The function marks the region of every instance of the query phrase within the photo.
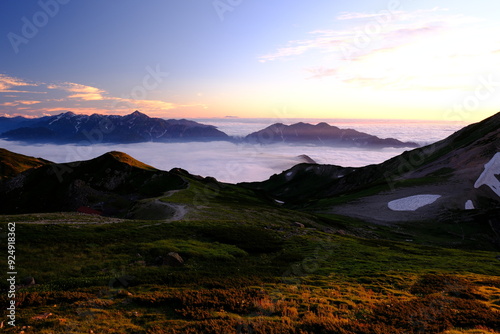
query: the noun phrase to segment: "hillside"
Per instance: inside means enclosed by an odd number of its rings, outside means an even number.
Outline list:
[[[300,164],[263,182],[245,183],[239,185],[253,190],[271,202],[277,201],[287,208],[301,210],[333,219],[368,222],[383,226],[389,226],[400,235],[409,240],[467,244],[471,247],[492,243],[500,246],[500,198],[498,194],[498,181],[500,173],[497,154],[500,150],[500,113],[482,121],[471,125],[432,145],[405,152],[383,163],[359,168],[311,164]]]
[[[384,194],[385,198],[377,198],[374,202],[386,203],[391,200],[413,195],[424,194],[430,191],[436,192],[444,198],[434,212],[436,214],[440,209],[465,209],[465,203],[469,200],[478,208],[487,208],[498,204],[498,197],[493,190],[484,185],[476,189],[473,185],[483,172],[487,163],[500,151],[500,112],[484,121],[465,127],[445,139],[434,144],[408,151],[383,163],[359,168],[354,168],[326,165],[304,164],[298,165],[278,175],[274,175],[268,181],[245,184],[241,185],[266,193],[269,196],[293,205],[310,205],[318,207],[329,207],[328,201],[331,200],[331,207],[339,208],[341,204],[355,202],[359,199]],[[375,210],[357,210],[365,218],[373,218]]]
[[[51,163],[50,161],[40,158],[36,158],[19,154],[0,148],[0,181],[14,176],[22,172],[32,168],[36,168]]]
[[[169,190],[181,189],[187,185],[182,177],[173,173],[158,170],[150,166],[138,161],[124,153],[118,152],[110,152],[91,160],[59,164],[52,163],[28,170],[6,180],[0,188],[4,204],[0,209],[1,213],[15,214],[37,212],[77,211],[83,207],[105,215],[124,216],[133,205],[142,198],[158,196]]]

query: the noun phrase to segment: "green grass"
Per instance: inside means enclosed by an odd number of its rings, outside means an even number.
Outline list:
[[[198,180],[185,189],[177,191],[161,200],[187,206],[190,211],[182,221],[124,220],[65,213],[2,216],[0,227],[5,231],[7,222],[16,221],[16,258],[18,277],[34,276],[37,286],[20,288],[18,299],[20,309],[18,323],[27,327],[25,333],[76,333],[93,331],[97,333],[145,333],[206,332],[210,327],[215,332],[237,333],[237,328],[263,333],[308,333],[326,332],[364,333],[360,328],[370,328],[370,332],[399,333],[408,332],[405,321],[395,324],[371,318],[375,314],[390,314],[382,305],[395,302],[405,312],[416,306],[424,309],[428,299],[436,296],[420,296],[411,289],[424,274],[445,274],[460,278],[455,281],[472,288],[479,301],[465,305],[453,295],[448,302],[461,307],[481,309],[484,314],[500,308],[500,274],[497,249],[481,250],[470,241],[455,244],[450,236],[462,229],[467,233],[481,233],[481,226],[416,222],[411,225],[390,226],[372,225],[356,219],[335,215],[315,215],[271,205],[240,188],[224,185],[216,187],[207,180]],[[170,252],[178,252],[185,261],[183,266],[160,265],[155,261],[160,255],[164,257]],[[32,318],[46,312],[53,313],[48,319],[37,320]],[[471,333],[473,327],[455,328],[458,333]],[[0,282],[0,288],[7,289],[6,282]],[[301,222],[306,227],[297,227],[295,222]]]
[[[394,299],[404,303],[414,297],[410,290],[421,275],[432,273],[454,275],[480,289],[491,308],[500,303],[500,273],[494,252],[445,248],[412,243],[325,233],[318,226],[329,228],[336,224],[349,224],[353,221],[330,218],[318,219],[315,228],[296,228],[287,223],[264,221],[269,214],[262,210],[260,226],[256,222],[204,220],[186,221],[159,224],[148,221],[125,221],[115,224],[43,224],[21,223],[22,218],[33,219],[28,216],[18,217],[17,232],[18,277],[33,276],[40,285],[21,289],[19,323],[30,327],[37,333],[65,333],[75,326],[75,332],[130,333],[161,333],[160,328],[183,332],[195,327],[198,333],[212,327],[222,331],[237,327],[239,321],[282,333],[293,333],[282,327],[284,318],[294,328],[301,328],[311,334],[324,324],[325,319],[341,319],[342,326],[356,326],[370,317],[376,306]],[[186,261],[181,267],[159,266],[153,264],[155,257],[177,251]],[[43,320],[32,320],[46,311],[55,315]],[[358,222],[354,229],[362,229],[362,222]],[[256,314],[263,317],[257,321]],[[7,227],[3,222],[2,231]]]
[[[378,273],[398,271],[417,274],[423,270],[438,270],[457,273],[471,273],[493,275],[499,274],[498,263],[493,252],[434,247],[428,245],[379,239],[370,239],[324,233],[317,229],[303,229],[277,223],[269,224],[268,228],[260,228],[251,223],[239,221],[187,221],[164,224],[152,224],[148,222],[133,221],[116,224],[96,225],[73,225],[17,224],[18,255],[20,275],[36,277],[40,283],[48,283],[55,278],[92,276],[128,268],[135,273],[142,269],[137,263],[143,261],[150,262],[154,257],[171,251],[179,253],[189,259],[186,266],[178,273],[189,273],[191,265],[199,271],[213,275],[212,268],[220,266],[247,272],[257,270],[266,277],[286,270],[290,263],[318,259],[320,267],[317,272],[327,276],[333,273],[349,276],[354,278],[368,276]],[[328,259],[324,254],[330,254]]]
[[[390,188],[387,183],[381,183],[383,184],[373,185],[368,188],[361,189],[332,197],[325,198],[314,202],[308,209],[318,209],[335,205],[346,203],[363,197],[375,195],[383,191],[388,191]]]
[[[470,219],[465,212],[458,211],[450,214],[450,218],[437,221],[418,221],[395,223],[388,225],[368,224],[362,220],[335,214],[318,214],[322,224],[330,226],[334,229],[344,231],[352,235],[368,238],[377,239],[381,239],[425,245],[468,250],[480,250],[497,251],[499,246],[492,242],[491,237],[492,230],[486,219]]]
[[[151,258],[152,258],[173,252],[181,253],[190,258],[197,258],[209,260],[235,260],[236,258],[243,257],[248,255],[245,251],[233,245],[224,244],[217,242],[203,242],[196,240],[164,239],[138,245],[141,253],[146,254]]]
[[[162,201],[183,204],[189,204],[195,206],[200,206],[217,204],[226,206],[234,204],[243,203],[246,205],[261,205],[266,203],[256,197],[254,192],[250,190],[230,184],[219,183],[208,178],[203,180],[189,179],[189,185],[188,189],[183,189],[175,192],[169,196],[163,198]]]

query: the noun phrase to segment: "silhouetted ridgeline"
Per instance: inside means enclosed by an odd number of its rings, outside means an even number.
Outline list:
[[[210,125],[206,125],[187,120],[166,120],[158,118],[152,118],[142,113],[137,111],[125,116],[94,114],[90,116],[84,115],[77,115],[71,112],[67,112],[59,115],[31,119],[19,118],[12,119],[6,118],[0,118],[0,130],[2,139],[42,143],[78,143],[85,144],[108,143],[131,143],[153,141],[161,142],[180,141],[195,141],[228,140],[229,136]]]
[[[152,118],[136,110],[131,114],[124,116],[94,114],[90,116],[84,115],[77,115],[71,112],[31,119],[20,117],[9,118],[0,116],[0,138],[7,140],[13,140],[31,143],[75,143],[87,145],[101,143],[173,142],[190,141],[223,141],[246,142],[258,144],[289,143],[303,143],[323,146],[346,147],[419,147],[415,142],[405,142],[392,138],[383,139],[369,134],[350,129],[343,129],[323,123],[315,125],[304,123],[297,123],[289,126],[278,123],[251,134],[242,139],[230,136],[219,130],[214,126],[183,119],[179,120]]]
[[[320,145],[331,146],[364,147],[418,147],[418,144],[411,142],[403,142],[393,138],[388,138],[384,139],[365,133],[350,129],[341,129],[335,126],[332,126],[324,122],[314,125],[301,122],[296,124],[288,125],[277,123],[272,125],[262,130],[252,133],[245,137],[245,140],[252,143],[266,144],[279,143],[312,143]]]

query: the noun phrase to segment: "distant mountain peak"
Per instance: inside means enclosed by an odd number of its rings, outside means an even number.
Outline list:
[[[68,117],[72,117],[76,116],[76,114],[70,111],[68,111],[59,115],[61,116]]]
[[[135,118],[137,117],[146,118],[150,118],[149,116],[145,114],[140,112],[140,111],[137,110],[132,113],[128,115],[125,116],[130,116]]]
[[[139,168],[147,170],[156,170],[156,168],[146,164],[139,161],[127,154],[119,151],[110,151],[96,158],[96,159],[100,160],[104,160],[111,159],[118,161],[118,162],[126,164],[130,166]]]
[[[325,122],[321,122],[316,125],[318,127],[331,127],[331,125]]]

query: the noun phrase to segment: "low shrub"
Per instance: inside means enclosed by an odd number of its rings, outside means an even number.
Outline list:
[[[466,299],[479,299],[486,300],[486,298],[478,293],[470,282],[465,279],[451,275],[445,274],[427,274],[420,277],[418,281],[410,288],[410,292],[415,295],[423,296],[436,293],[442,293],[454,297]]]
[[[73,303],[77,301],[87,300],[96,298],[95,294],[80,292],[56,291],[54,292],[21,292],[16,294],[16,307],[23,308],[33,306],[37,306],[54,304],[69,303]]]
[[[478,326],[484,326],[496,330],[500,330],[500,312],[494,311],[480,301],[444,296],[440,294],[433,294],[424,297],[415,299],[408,301],[398,301],[381,304],[375,307],[371,319],[371,323],[388,325],[400,329],[407,331],[407,333],[439,333],[454,327],[467,328],[474,328]]]
[[[166,306],[174,308],[175,312],[185,318],[198,320],[213,317],[213,313],[222,311],[240,314],[244,315],[249,314],[257,310],[254,300],[259,298],[260,292],[253,289],[208,289],[206,290],[192,290],[159,292],[145,293],[131,298],[132,301],[142,306],[155,307],[159,307]]]

